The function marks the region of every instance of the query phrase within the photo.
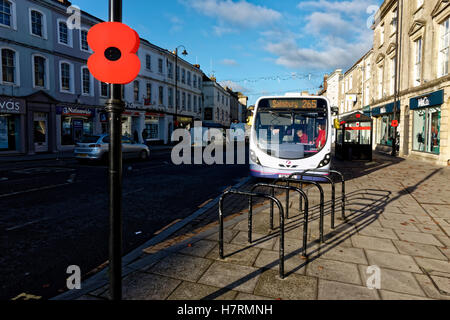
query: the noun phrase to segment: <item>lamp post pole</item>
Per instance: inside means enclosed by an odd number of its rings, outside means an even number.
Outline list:
[[[175,94],[174,92],[175,98],[175,106],[174,125],[174,130],[178,129],[177,128],[177,120],[178,102],[178,46],[175,50]]]
[[[401,38],[402,24],[403,4],[403,0],[398,0],[397,11],[397,15],[396,42],[397,46],[396,51],[395,64],[396,62],[395,69],[395,73],[394,96],[394,120],[400,121],[400,117],[401,109],[399,105],[400,109],[398,113],[398,120],[397,117],[397,107],[399,100],[399,95],[400,85],[399,83],[401,78],[399,74],[401,70],[400,62],[401,56]],[[397,140],[398,128],[396,125],[394,128],[394,134],[392,147],[392,151],[391,155],[395,157],[397,156]]]
[[[110,220],[109,247],[109,262],[110,298],[113,300],[122,300],[122,196],[122,141],[121,143],[122,131],[121,116],[125,109],[122,97],[122,85],[118,84],[110,84],[110,98],[106,104],[106,108],[109,118],[110,135],[109,150],[109,198]],[[122,0],[109,0],[109,22],[122,22]]]
[[[182,54],[185,55],[187,55],[188,54],[185,47],[182,45],[181,45],[177,47],[174,52],[175,56],[175,104],[174,123],[174,130],[176,130],[178,121],[177,122],[178,116],[178,100],[182,97],[178,97],[178,83],[179,79],[178,74],[178,48],[182,47],[184,50]]]

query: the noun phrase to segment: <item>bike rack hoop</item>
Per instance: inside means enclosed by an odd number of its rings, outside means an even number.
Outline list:
[[[281,279],[284,279],[284,214],[282,205],[280,201],[274,196],[262,193],[256,193],[252,192],[242,191],[232,189],[223,193],[219,201],[219,251],[220,259],[224,260],[224,252],[223,229],[223,205],[225,198],[231,195],[235,195],[244,196],[249,199],[249,221],[251,221],[252,215],[252,202],[253,197],[264,198],[276,203],[279,210],[280,222],[280,234],[279,257],[279,274]]]
[[[286,218],[289,218],[289,191],[294,191],[300,194],[300,198],[304,198],[305,204],[304,217],[303,240],[303,257],[307,257],[306,249],[307,243],[308,218],[309,212],[309,203],[307,195],[304,191],[299,188],[292,186],[286,186],[264,183],[257,183],[251,188],[252,193],[256,188],[261,187],[266,187],[271,188],[272,192],[272,196],[274,193],[274,189],[282,189],[286,190]],[[270,221],[272,231],[273,229],[273,202],[271,202]],[[251,244],[251,230],[252,226],[251,221],[249,221],[249,241]],[[284,233],[284,230],[280,231]]]

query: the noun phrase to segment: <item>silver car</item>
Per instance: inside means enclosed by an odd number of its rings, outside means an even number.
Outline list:
[[[81,140],[77,144],[77,146],[74,150],[74,158],[81,160],[108,160],[109,144],[109,135],[104,134],[102,135],[95,135],[83,136]],[[138,158],[142,160],[147,160],[151,154],[148,146],[143,144],[139,144],[131,140],[130,138],[123,136],[122,139],[122,151],[124,159],[133,158]]]

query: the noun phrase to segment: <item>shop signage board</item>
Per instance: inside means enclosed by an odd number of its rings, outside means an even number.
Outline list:
[[[15,114],[25,114],[26,112],[25,100],[7,97],[0,97],[0,114],[2,113]]]
[[[436,106],[443,104],[444,100],[444,90],[440,90],[440,91],[433,92],[428,94],[417,97],[410,99],[410,109],[413,110],[421,108],[425,108],[429,107]]]

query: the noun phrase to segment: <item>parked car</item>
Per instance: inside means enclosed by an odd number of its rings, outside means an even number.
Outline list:
[[[107,160],[109,149],[109,135],[104,134],[102,135],[93,135],[83,136],[77,146],[74,150],[74,155],[76,159],[83,160]],[[122,150],[124,159],[135,158],[143,160],[147,160],[151,154],[148,146],[143,144],[139,144],[127,137],[123,136],[122,139]]]

